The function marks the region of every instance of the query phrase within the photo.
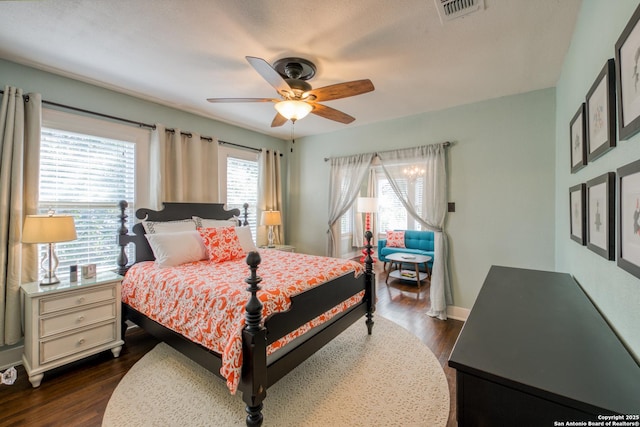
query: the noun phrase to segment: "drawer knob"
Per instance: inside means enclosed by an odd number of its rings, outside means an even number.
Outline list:
[[[79,316],[77,320],[78,320],[78,323],[83,322],[85,320],[85,316],[84,315],[80,315],[82,316]]]
[[[85,297],[82,297],[78,298],[78,303],[81,304],[85,302]]]
[[[78,341],[78,345],[83,345],[85,343],[85,339],[83,338],[82,338]]]

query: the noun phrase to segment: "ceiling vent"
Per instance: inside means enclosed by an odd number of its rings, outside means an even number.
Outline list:
[[[477,12],[484,9],[484,0],[434,0],[442,24],[453,19],[465,16],[472,13]]]

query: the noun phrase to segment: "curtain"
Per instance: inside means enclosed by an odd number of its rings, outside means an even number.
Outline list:
[[[444,228],[445,219],[447,210],[447,181],[445,147],[441,144],[435,144],[420,147],[377,153],[383,170],[388,179],[391,186],[410,215],[427,229],[434,231],[434,256],[430,292],[431,307],[427,314],[443,320],[447,320],[446,307],[452,303],[452,295],[448,267],[448,251],[447,238]],[[415,180],[415,185],[408,185],[410,180]],[[409,194],[417,190],[418,194]]]
[[[29,94],[25,101],[22,90],[17,88],[5,86],[0,110],[0,205],[2,210],[0,217],[0,346],[15,344],[22,338],[20,297],[19,287],[21,282],[30,282],[38,280],[37,261],[38,255],[37,244],[21,244],[23,223],[26,215],[35,214],[37,210],[39,183],[40,131],[41,127],[41,94]]]
[[[179,129],[167,130],[164,125],[157,124],[151,135],[150,152],[150,203],[152,208],[161,210],[163,202],[217,202],[219,198],[218,193],[218,147],[217,140],[210,141],[201,139],[198,133],[183,134]]]
[[[365,222],[363,219],[363,214],[357,212],[357,199],[356,202],[353,206],[353,230],[352,247],[360,248],[364,246],[364,234]],[[367,185],[365,193],[363,197],[377,197],[377,186],[376,173],[374,168],[370,168],[367,181]],[[377,238],[378,228],[376,218],[377,213],[370,213],[370,226],[373,237],[371,242],[372,246],[377,246],[378,236]],[[373,161],[375,164],[375,158]]]
[[[338,256],[340,252],[340,219],[348,210],[353,205],[355,209],[354,203],[360,192],[361,185],[366,176],[375,154],[369,153],[331,159],[330,185],[329,192],[328,248],[327,249],[328,256]]]
[[[257,219],[260,220],[262,211],[274,210],[275,211],[280,211],[283,224],[285,219],[285,214],[283,210],[282,185],[281,176],[281,156],[279,151],[269,150],[262,149],[258,157],[258,206]],[[267,226],[258,226],[257,232],[256,242],[258,246],[262,246],[267,245]],[[285,240],[284,235],[284,225],[273,226],[274,244],[284,244]]]

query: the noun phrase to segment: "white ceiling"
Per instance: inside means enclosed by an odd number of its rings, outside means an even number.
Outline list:
[[[269,128],[276,111],[270,103],[210,104],[206,97],[276,97],[276,92],[246,61],[244,56],[257,56],[271,63],[283,57],[298,56],[315,62],[317,74],[310,82],[314,88],[369,77],[376,91],[345,99],[325,103],[357,118],[349,126],[311,115],[295,123],[295,137],[335,131],[366,124],[554,86],[560,74],[563,58],[568,48],[581,0],[485,0],[485,10],[441,24],[434,0],[96,0],[51,0],[47,1],[0,1],[0,58],[24,64],[164,104],[287,140],[291,134],[290,122],[279,128]],[[25,90],[38,90],[36,83]]]

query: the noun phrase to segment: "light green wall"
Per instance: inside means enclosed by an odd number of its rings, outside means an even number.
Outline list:
[[[606,61],[615,56],[614,45],[639,2],[626,0],[609,1],[597,0],[584,0],[578,18],[572,42],[564,63],[556,92],[556,227],[556,270],[571,272],[638,359],[640,358],[640,280],[617,267],[615,261],[608,261],[569,238],[569,212],[568,191],[570,187],[609,172],[615,172],[617,168],[640,158],[640,133],[626,141],[618,141],[618,146],[575,174],[569,172],[569,123]]]
[[[455,307],[471,308],[491,264],[550,270],[554,268],[554,166],[555,92],[553,88],[520,95],[500,98],[432,113],[418,115],[361,127],[354,127],[330,134],[304,138],[296,142],[291,163],[291,192],[289,241],[301,251],[318,254],[325,254],[328,211],[329,165],[324,158],[450,141],[455,142],[448,150],[449,201],[456,203],[456,212],[448,215],[447,230],[450,237],[450,259]]]

